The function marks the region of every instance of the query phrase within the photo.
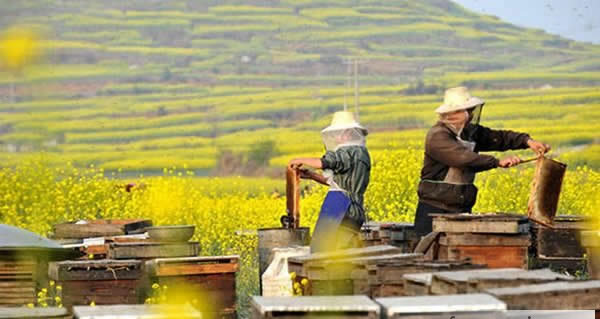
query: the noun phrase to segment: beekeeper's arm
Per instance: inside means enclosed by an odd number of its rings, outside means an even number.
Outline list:
[[[300,174],[300,178],[306,179],[310,179],[315,181],[328,187],[327,179],[320,174],[319,174],[308,169],[302,167],[307,166],[319,169],[322,168],[322,162],[320,158],[298,158],[290,161],[288,166],[293,169],[298,169]]]

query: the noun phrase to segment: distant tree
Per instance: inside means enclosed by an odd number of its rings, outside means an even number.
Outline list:
[[[252,146],[248,152],[248,162],[253,163],[257,165],[264,166],[268,165],[270,159],[278,155],[279,153],[276,146],[275,142],[271,140],[265,140],[252,145]]]

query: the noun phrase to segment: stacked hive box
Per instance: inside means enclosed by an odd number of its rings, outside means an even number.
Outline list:
[[[29,260],[15,259],[0,259],[0,305],[7,306],[19,306],[36,302],[36,270],[37,264],[33,259]]]
[[[162,287],[167,286],[166,297],[172,300],[169,295],[180,294],[185,295],[182,301],[196,300],[202,304],[198,305],[206,311],[206,306],[211,306],[209,311],[215,312],[208,317],[215,315],[222,318],[235,318],[236,292],[236,274],[239,268],[239,256],[220,256],[217,257],[160,258],[151,260],[146,262],[146,270],[148,277],[147,285],[158,284]],[[152,291],[150,287],[145,291]]]
[[[479,265],[475,265],[467,261],[433,261],[411,260],[382,260],[367,265],[368,274],[369,294],[372,297],[384,297],[410,295],[416,295],[421,294],[416,292],[406,292],[404,288],[403,274],[428,273],[442,271],[473,269],[480,269],[485,266]]]
[[[401,254],[401,249],[393,246],[383,245],[381,246],[375,246],[335,251],[327,253],[322,252],[311,254],[306,256],[294,257],[288,259],[288,271],[297,275],[297,280],[307,279],[309,283],[308,293],[312,295],[349,295],[353,294],[355,290],[359,291],[368,289],[367,276],[365,263],[370,259],[368,257],[384,258],[417,258],[421,255]],[[354,280],[357,280],[357,287],[355,288]]]
[[[583,270],[585,266],[585,261],[584,257],[585,251],[580,242],[580,232],[592,229],[588,219],[581,216],[567,216],[563,215],[555,217],[552,228],[547,227],[533,222],[531,224],[531,235],[532,243],[530,251],[530,255],[534,258],[534,267],[551,267],[555,269],[565,269],[573,273],[579,270]]]
[[[91,260],[89,261],[73,261],[51,262],[49,266],[49,277],[62,287],[62,295],[63,305],[70,307],[74,305],[88,305],[92,302],[99,305],[124,304],[135,304],[143,301],[143,296],[141,288],[142,270],[142,262],[134,260]]]
[[[403,253],[411,253],[418,242],[418,237],[415,232],[413,224],[407,223],[381,223],[369,222],[361,227],[361,238],[365,246],[390,245],[401,248]]]
[[[438,241],[437,258],[443,260],[463,260],[469,257],[473,263],[486,265],[490,268],[501,268],[514,267],[528,269],[528,249],[530,244],[529,235],[529,224],[527,218],[519,215],[499,214],[486,214],[482,215],[464,214],[435,214],[433,218],[433,231],[441,233]]]

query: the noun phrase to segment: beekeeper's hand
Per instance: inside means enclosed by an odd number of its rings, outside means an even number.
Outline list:
[[[505,168],[506,168],[518,165],[521,161],[521,159],[517,156],[509,156],[499,161],[499,166]]]
[[[550,145],[531,139],[527,140],[527,145],[539,156],[540,156],[546,153],[551,149]]]

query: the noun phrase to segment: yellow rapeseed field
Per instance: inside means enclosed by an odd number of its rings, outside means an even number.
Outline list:
[[[53,224],[65,221],[101,218],[150,218],[156,225],[175,224],[192,224],[196,226],[195,240],[199,241],[203,255],[241,254],[242,269],[238,278],[238,294],[243,305],[248,296],[258,292],[257,257],[256,251],[257,239],[253,232],[258,228],[279,226],[279,217],[285,213],[285,196],[272,190],[280,183],[263,179],[259,180],[266,185],[261,188],[257,182],[247,178],[194,178],[192,173],[185,170],[165,170],[164,176],[139,178],[132,192],[126,192],[122,186],[123,180],[104,177],[103,170],[92,167],[84,170],[74,168],[67,164],[61,168],[52,167],[39,160],[0,170],[0,222],[25,228],[48,236]],[[417,201],[416,188],[422,161],[422,148],[393,144],[390,150],[374,153],[372,180],[366,195],[366,206],[370,220],[389,221],[412,221]],[[476,212],[525,212],[534,163],[520,168],[500,169],[481,174],[476,182],[480,189]],[[600,200],[597,187],[600,183],[600,173],[584,167],[571,168],[566,175],[559,208],[559,214],[591,215]],[[312,186],[301,200],[301,222],[303,226],[314,226],[326,189],[316,185],[306,184]]]

